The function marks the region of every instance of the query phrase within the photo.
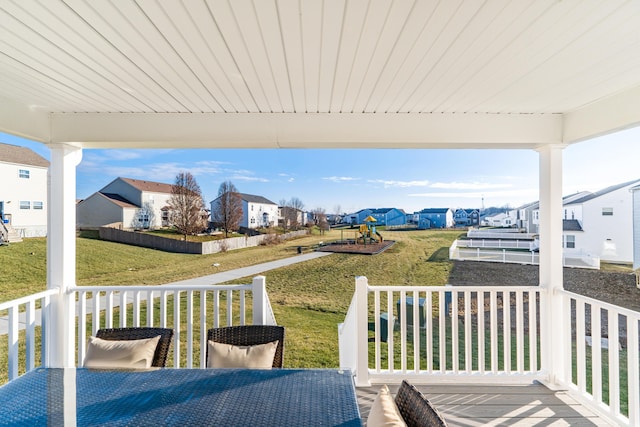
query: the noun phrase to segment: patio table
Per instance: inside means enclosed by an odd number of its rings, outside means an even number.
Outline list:
[[[38,368],[0,387],[0,425],[67,425],[87,426],[92,425],[114,426],[131,425],[302,426],[360,426],[361,422],[351,372],[340,370],[297,369],[256,370],[238,369],[160,369],[144,371],[106,371],[70,368],[66,369]]]

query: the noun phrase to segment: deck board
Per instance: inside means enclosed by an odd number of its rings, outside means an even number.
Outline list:
[[[563,391],[553,391],[540,384],[518,386],[445,385],[416,385],[444,416],[449,426],[471,427],[480,426],[509,426],[513,425],[524,426],[611,426],[606,420],[599,417],[587,407],[580,404]],[[370,407],[375,398],[380,386],[356,388],[362,418],[366,423]],[[388,385],[391,392],[396,393],[399,385]]]

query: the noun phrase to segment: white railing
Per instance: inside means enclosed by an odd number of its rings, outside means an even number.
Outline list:
[[[472,229],[468,230],[467,235],[468,238],[479,239],[510,239],[529,240],[533,240],[539,235],[534,233],[522,233],[520,229],[512,228],[505,228],[498,230],[482,230]]]
[[[78,286],[69,288],[67,301],[75,301],[75,306],[62,308],[70,313],[69,319],[75,322],[75,331],[67,348],[77,349],[74,364],[81,365],[85,355],[88,336],[93,335],[102,328],[137,327],[165,327],[174,329],[173,350],[169,357],[173,367],[206,367],[206,361],[206,339],[207,329],[224,326],[251,324],[277,324],[265,288],[265,276],[254,277],[252,284],[236,285],[150,286]],[[45,345],[46,340],[59,340],[58,331],[46,328],[48,317],[53,318],[51,298],[59,294],[59,290],[49,290],[31,296],[0,304],[0,327],[8,336],[8,379],[10,380],[35,367],[48,365],[48,355]],[[20,361],[19,343],[25,333],[26,363],[19,366]],[[42,351],[35,352],[39,340],[42,344]]]
[[[460,260],[508,263],[528,264],[535,265],[539,265],[539,253],[532,251],[518,251],[505,249],[497,250],[484,249],[479,247],[475,248],[459,248],[460,242],[455,241],[450,248],[450,260]],[[600,269],[600,258],[589,254],[581,253],[565,253],[563,256],[563,267]]]
[[[573,368],[565,370],[574,374],[565,380],[569,390],[575,398],[621,425],[640,426],[640,381],[639,332],[640,313],[566,291],[560,291],[564,298],[565,311],[572,313],[573,322],[567,333],[567,353],[571,358],[565,362]]]
[[[402,379],[410,379],[416,383],[461,381],[491,383],[527,383],[544,377],[540,371],[539,321],[541,288],[535,287],[506,288],[502,287],[402,286],[368,286],[366,277],[357,277],[356,292],[344,324],[339,328],[341,365],[356,372],[356,385],[364,386],[373,383],[398,382]],[[356,340],[341,335],[351,333],[357,331]]]
[[[529,250],[534,249],[534,241],[531,240],[507,239],[457,239],[457,247],[480,248],[495,248],[518,249],[525,249]]]
[[[51,298],[60,292],[56,289],[49,290],[7,302],[0,303],[0,332],[7,335],[7,372],[9,380],[14,379],[22,373],[33,369],[41,364],[46,364],[46,339],[41,339],[47,335],[44,326],[47,322],[42,320],[43,313],[47,313],[51,302]],[[24,362],[21,361],[20,353],[21,341],[24,345]],[[5,352],[0,348],[0,353]]]

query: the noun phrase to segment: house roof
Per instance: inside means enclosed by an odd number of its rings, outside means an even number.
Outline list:
[[[96,194],[106,198],[115,204],[121,207],[126,208],[138,208],[140,207],[125,198],[118,194],[112,193],[107,193],[97,192]]]
[[[371,209],[370,212],[372,214],[385,214],[394,209],[396,208],[377,208],[375,209]]]
[[[170,184],[156,182],[144,180],[140,180],[128,178],[119,177],[119,179],[131,185],[137,189],[143,192],[150,192],[172,194],[172,185]]]
[[[0,143],[0,162],[12,163],[16,164],[43,167],[47,168],[50,164],[50,162],[29,148],[25,147],[8,144]]]
[[[239,193],[240,198],[245,201],[248,202],[253,203],[268,204],[275,205],[277,204],[269,200],[262,196],[247,194],[243,193]]]
[[[1,45],[0,130],[47,143],[74,142],[81,147],[104,148],[128,147],[327,148],[536,148],[544,145],[575,142],[640,123],[637,100],[640,95],[640,39],[633,36],[640,27],[640,7],[636,1],[526,0],[516,2],[436,1],[357,2],[302,0],[281,6],[279,2],[264,2],[202,1],[47,1],[46,7],[23,7],[23,0],[3,0],[0,17],[8,39]]]
[[[583,231],[583,229],[578,220],[572,219],[563,219],[563,231]]]
[[[446,213],[452,209],[449,208],[427,208],[417,212],[420,213],[433,214]]]
[[[604,189],[598,191],[594,193],[591,193],[565,204],[568,205],[577,204],[581,204],[591,200],[609,193],[631,185],[637,182],[640,182],[640,179],[637,179],[630,181],[608,187]]]

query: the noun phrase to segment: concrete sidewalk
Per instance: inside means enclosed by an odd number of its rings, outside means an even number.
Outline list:
[[[332,254],[328,252],[312,252],[278,260],[213,274],[165,284],[161,286],[187,285],[213,285],[245,277],[255,276],[265,272],[329,255]],[[0,317],[0,335],[6,335],[8,332],[8,317]],[[19,330],[25,329],[26,319],[25,313],[19,313]],[[37,326],[41,326],[41,310],[37,309],[35,315],[35,322]],[[86,310],[89,315],[94,305],[90,303],[93,299],[87,299]],[[119,299],[114,300],[114,307],[119,307]],[[128,296],[127,303],[133,302],[133,296]],[[145,301],[147,296],[142,296],[140,301]]]

